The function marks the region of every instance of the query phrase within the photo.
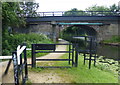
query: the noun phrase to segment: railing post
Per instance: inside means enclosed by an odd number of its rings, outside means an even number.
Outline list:
[[[87,54],[83,53],[84,57],[84,64],[85,66],[86,55]]]
[[[36,67],[36,63],[35,50],[35,44],[32,44],[32,55],[31,53],[32,57],[32,67]]]
[[[74,64],[74,48],[72,43],[72,67]]]
[[[64,13],[62,11],[62,17]]]
[[[75,54],[75,67],[79,66],[78,65],[78,53],[76,49]]]
[[[7,74],[12,61],[12,59],[10,59],[8,63],[7,67],[4,74],[6,75]]]
[[[90,49],[90,53],[89,64],[89,70],[91,67],[91,63],[92,51],[92,37],[90,37],[90,47],[89,51]]]
[[[24,57],[25,69],[25,78],[28,78],[28,74],[27,61],[27,56],[26,47],[24,50]],[[24,46],[26,46],[26,43],[24,43]]]
[[[75,50],[75,67],[79,66],[78,65],[78,49],[76,47],[78,47],[78,44],[76,42]]]
[[[12,52],[13,63],[14,67],[14,75],[15,85],[19,85],[19,80],[18,67],[17,54],[17,52]]]
[[[71,49],[71,45],[69,43],[69,62],[68,62],[70,66],[70,57],[71,51],[70,53]]]
[[[43,13],[43,18],[44,16],[44,11]]]
[[[52,13],[54,17],[54,12],[52,12]]]
[[[95,15],[94,14],[92,10],[91,12],[91,16]]]

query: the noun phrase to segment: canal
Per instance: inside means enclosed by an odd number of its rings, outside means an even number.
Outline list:
[[[106,58],[110,59],[119,60],[120,59],[119,56],[120,58],[119,51],[120,53],[120,48],[118,46],[114,46],[106,45],[99,44],[98,47],[97,54],[100,56],[104,56]]]
[[[112,59],[116,61],[118,61],[120,58],[119,51],[120,53],[120,48],[118,46],[114,46],[108,45],[98,44],[97,47],[97,55],[99,56],[103,56],[104,59]],[[76,42],[71,42],[74,44],[78,43],[76,44],[78,44],[77,49],[81,50],[85,50],[86,48],[84,42],[85,41],[82,41],[78,40],[80,41],[76,40],[79,42],[74,43]]]

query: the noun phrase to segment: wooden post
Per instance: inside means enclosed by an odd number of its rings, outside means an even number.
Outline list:
[[[20,65],[22,65],[22,54],[20,54]]]
[[[94,60],[94,67],[96,64],[96,55],[95,53]]]
[[[85,66],[86,55],[87,54],[83,53],[84,55],[84,64]]]
[[[75,67],[79,66],[78,65],[78,53],[76,49],[75,54]]]
[[[36,67],[36,63],[35,50],[35,44],[32,44],[32,53],[31,51],[32,59],[32,67]]]
[[[69,43],[69,62],[68,62],[70,66],[70,57],[71,51],[70,53],[71,49],[71,45]]]
[[[6,75],[8,72],[9,68],[11,64],[12,59],[10,59],[8,63],[7,67],[4,74]]]
[[[89,70],[91,67],[91,63],[92,51],[92,37],[90,37],[90,53],[89,64]]]
[[[15,85],[19,85],[19,80],[18,67],[17,54],[17,52],[13,52],[12,54],[13,58],[14,72]]]
[[[25,78],[28,78],[28,73],[27,62],[27,58],[26,54],[27,56],[26,47],[24,50],[24,55],[25,67]],[[24,44],[25,46],[27,45],[25,44]]]
[[[72,67],[74,64],[74,48],[72,43]]]

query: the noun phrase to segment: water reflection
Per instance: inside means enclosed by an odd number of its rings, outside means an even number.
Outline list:
[[[117,60],[119,60],[120,58],[119,51],[120,53],[120,48],[117,46],[112,46],[106,45],[98,44],[97,48],[97,52],[98,56],[104,56],[104,58],[112,59]],[[85,50],[85,43],[83,41],[79,41],[79,42],[74,43],[76,42],[72,42],[75,44],[77,43],[78,45],[77,49],[84,50]]]
[[[97,52],[99,56],[105,56],[105,58],[107,58],[117,60],[120,58],[119,54],[120,50],[120,48],[116,46],[102,45],[98,45],[98,51]]]

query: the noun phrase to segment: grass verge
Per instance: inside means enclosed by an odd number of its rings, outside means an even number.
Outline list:
[[[111,85],[113,85],[116,83],[118,83],[118,79],[113,73],[99,69],[99,68],[93,66],[93,64],[91,69],[88,69],[88,62],[86,62],[86,65],[83,65],[83,57],[81,56],[79,56],[79,64],[77,68],[76,67],[68,68],[59,68],[55,69],[55,68],[50,69],[52,68],[40,69],[39,71],[38,68],[36,68],[37,72],[48,72],[48,73],[52,72],[57,73],[61,78],[65,78],[63,79],[68,83],[106,83],[105,85],[109,84],[110,83],[115,83],[113,84]],[[61,66],[65,66],[68,65],[68,62],[63,62],[65,61],[61,62],[59,62],[53,61],[55,62],[51,62],[53,64],[50,64],[50,61],[48,64],[48,62],[44,63],[44,62],[38,64],[42,65],[46,65],[49,66],[47,65],[55,66],[59,66],[57,65]],[[68,57],[68,54],[64,54],[66,55],[61,56],[61,58],[66,58],[67,55]],[[36,69],[33,70],[32,68],[32,71],[34,71]],[[65,82],[60,82],[63,83]]]

